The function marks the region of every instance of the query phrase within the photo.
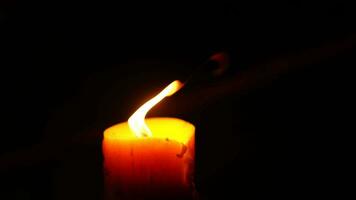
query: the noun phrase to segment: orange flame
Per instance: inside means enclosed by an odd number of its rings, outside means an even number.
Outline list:
[[[166,97],[173,95],[176,92],[184,85],[179,81],[177,80],[171,83],[165,88],[157,95],[148,101],[144,104],[128,119],[128,123],[130,128],[134,133],[137,137],[148,136],[152,136],[152,133],[148,126],[146,125],[145,121],[145,117],[148,111],[158,103]]]

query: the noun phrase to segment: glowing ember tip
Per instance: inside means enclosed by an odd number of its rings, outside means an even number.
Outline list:
[[[128,123],[130,128],[137,137],[148,136],[152,136],[152,132],[151,131],[148,127],[145,122],[145,117],[149,110],[166,97],[172,95],[180,89],[183,85],[180,81],[176,80],[171,83],[165,88],[157,95],[148,101],[144,104],[128,119]]]

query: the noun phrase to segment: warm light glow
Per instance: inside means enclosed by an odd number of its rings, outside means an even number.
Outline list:
[[[149,118],[145,120],[150,129],[154,134],[154,136],[148,139],[157,139],[173,141],[178,143],[187,145],[194,135],[195,127],[190,123],[183,120],[176,118],[172,118],[161,117],[157,118]],[[121,123],[113,126],[104,131],[104,139],[112,141],[137,141],[136,135],[132,134],[132,131],[127,123]]]
[[[166,97],[172,95],[180,89],[183,85],[180,81],[176,80],[177,81],[174,81],[165,88],[157,95],[153,98],[148,101],[144,104],[128,119],[128,123],[130,128],[134,133],[137,137],[148,136],[152,136],[152,133],[148,126],[146,125],[145,121],[145,117],[149,110]]]

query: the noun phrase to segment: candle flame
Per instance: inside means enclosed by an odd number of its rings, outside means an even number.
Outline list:
[[[144,104],[128,119],[128,123],[130,128],[137,137],[148,136],[152,137],[152,133],[151,131],[145,122],[145,117],[148,111],[158,103],[166,97],[173,95],[176,92],[184,85],[179,81],[177,80],[171,83],[165,88],[157,95],[148,101]]]

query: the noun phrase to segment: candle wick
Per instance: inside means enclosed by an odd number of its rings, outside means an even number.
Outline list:
[[[141,135],[144,137],[148,137],[148,134],[144,132],[141,132]]]

